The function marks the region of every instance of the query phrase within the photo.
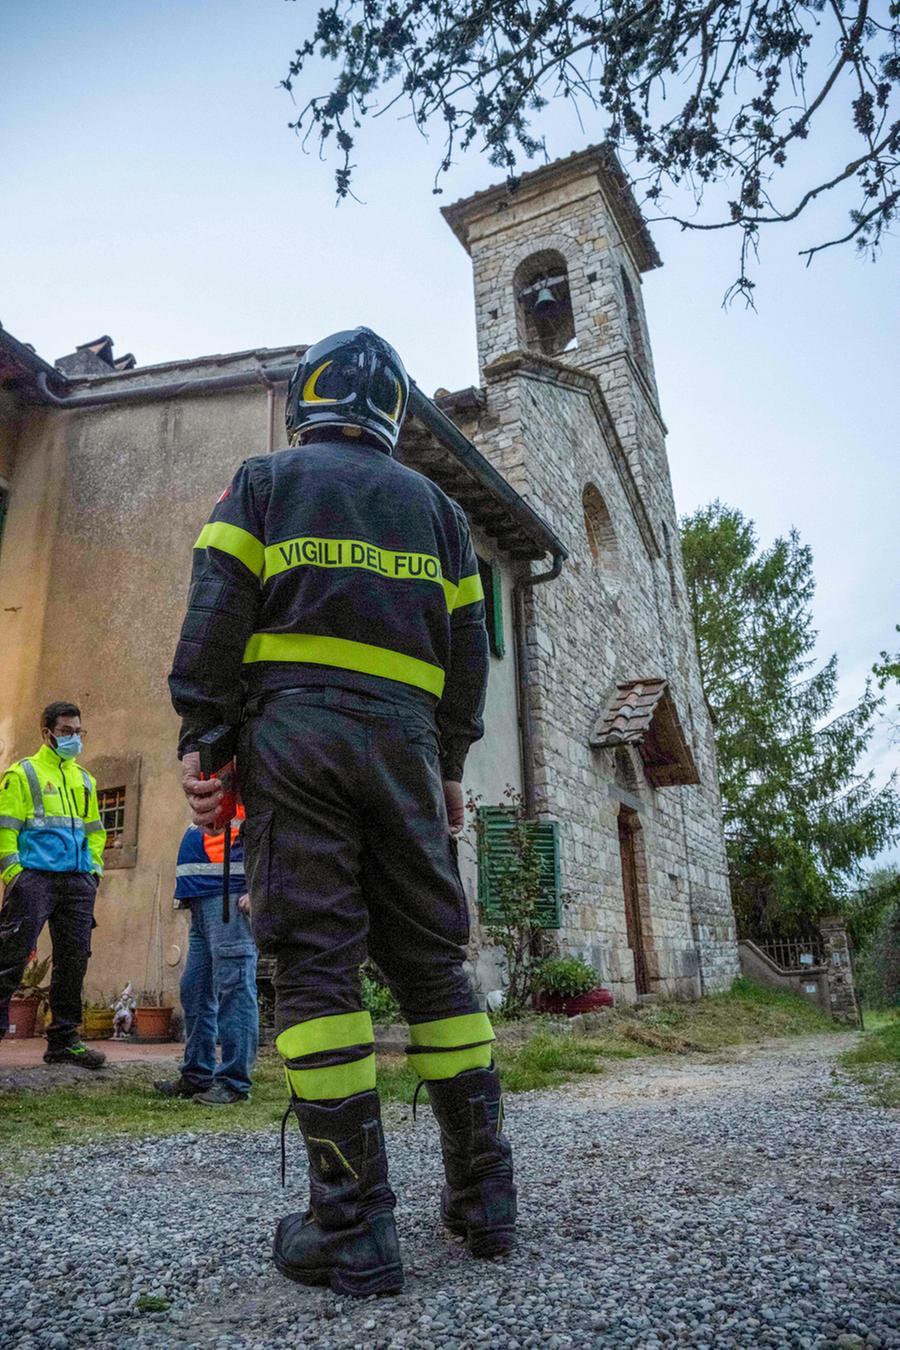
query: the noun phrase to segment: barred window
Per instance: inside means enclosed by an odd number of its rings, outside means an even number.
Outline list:
[[[131,754],[93,758],[85,766],[96,778],[100,819],[107,833],[104,857],[105,870],[136,867],[137,861],[138,828],[140,797],[140,754]]]
[[[126,788],[122,786],[98,790],[98,804],[101,821],[106,832],[106,849],[122,849],[125,826]]]

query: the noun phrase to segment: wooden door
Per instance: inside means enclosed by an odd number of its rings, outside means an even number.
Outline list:
[[[638,994],[650,993],[644,948],[639,901],[635,852],[634,826],[625,812],[621,811],[618,817],[618,828],[628,946],[633,952],[636,990]]]

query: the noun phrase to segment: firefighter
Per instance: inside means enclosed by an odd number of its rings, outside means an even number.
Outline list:
[[[198,739],[215,727],[240,725],[236,766],[246,813],[244,839],[253,931],[261,950],[275,955],[276,1039],[310,1166],[310,1208],[280,1220],[274,1242],[274,1263],[288,1278],[358,1296],[399,1291],[403,1279],[379,1108],[371,1018],[361,1005],[359,970],[368,953],[380,967],[410,1026],[409,1054],[439,1122],[446,1179],[441,1216],[475,1256],[495,1256],[511,1250],[516,1206],[510,1147],[502,1131],[500,1082],[492,1058],[493,1030],[462,967],[470,924],[453,838],[463,825],[462,772],[468,747],[481,736],[488,663],[482,587],[465,514],[436,485],[392,458],[408,400],[409,379],[395,350],[366,327],[329,336],[306,352],[288,386],[286,420],[291,449],[243,463],[197,540],[188,608],[169,684],[180,717],[183,784],[197,824],[216,827],[222,784],[199,779]]]

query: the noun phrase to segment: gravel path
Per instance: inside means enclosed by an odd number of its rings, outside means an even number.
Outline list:
[[[625,1347],[684,1346],[900,1347],[900,1113],[870,1109],[846,1084],[835,1089],[832,1064],[847,1037],[817,1037],[715,1056],[631,1061],[555,1092],[517,1095],[508,1101],[508,1119],[519,1171],[521,1226],[517,1252],[505,1261],[475,1264],[435,1220],[439,1187],[435,1127],[426,1108],[413,1130],[404,1111],[395,1111],[389,1141],[407,1275],[406,1292],[398,1298],[356,1302],[291,1285],[275,1274],[267,1259],[273,1219],[301,1199],[300,1139],[292,1142],[294,1193],[278,1187],[276,1138],[267,1135],[177,1137],[61,1150],[44,1173],[4,1186],[0,1206],[0,1344],[7,1350],[70,1350],[84,1346],[115,1350],[277,1350],[290,1346],[466,1350],[470,1347]],[[166,1311],[147,1310],[148,1296],[169,1301]]]

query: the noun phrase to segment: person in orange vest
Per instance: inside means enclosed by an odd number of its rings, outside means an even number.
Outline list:
[[[214,836],[191,824],[184,834],[177,859],[175,905],[192,911],[188,955],[179,988],[185,1016],[186,1040],[184,1059],[178,1079],[153,1083],[162,1096],[188,1098],[207,1106],[234,1105],[248,1100],[259,1032],[256,986],[257,950],[250,931],[240,827],[244,812],[240,805],[231,826],[230,919],[226,925],[222,912],[224,833]],[[221,1061],[216,1060],[216,1044],[221,1044]]]

